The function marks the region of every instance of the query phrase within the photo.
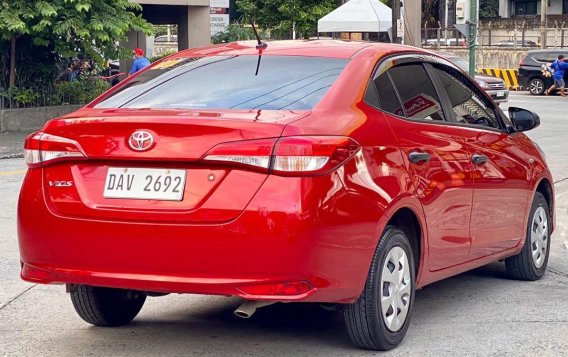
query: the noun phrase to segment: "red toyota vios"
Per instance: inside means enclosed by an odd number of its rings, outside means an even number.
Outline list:
[[[340,303],[351,340],[361,348],[387,350],[399,345],[408,328],[416,289],[433,282],[503,258],[513,279],[536,280],[545,274],[554,222],[553,180],[540,149],[522,133],[539,125],[538,115],[520,108],[510,108],[508,117],[456,66],[432,53],[399,45],[321,41],[269,42],[266,49],[248,41],[188,50],[163,59],[124,81],[82,109],[47,123],[42,130],[26,138],[25,155],[29,168],[19,198],[18,225],[23,280],[38,283],[65,283],[78,314],[86,321],[97,326],[118,326],[132,321],[148,297],[170,292],[239,296],[247,301],[235,313],[248,318],[256,308],[274,302]]]

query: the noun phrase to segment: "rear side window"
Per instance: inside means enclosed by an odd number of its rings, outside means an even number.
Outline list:
[[[533,57],[531,58],[539,62],[547,62],[547,60],[548,54],[545,52],[538,52],[540,53],[535,53],[535,54],[531,56],[529,54],[529,57]]]
[[[333,84],[349,61],[344,59],[294,56],[262,56],[258,65],[259,56],[247,55],[245,56],[220,56],[186,59],[171,66],[166,65],[153,67],[140,74],[140,80],[134,79],[134,83],[124,90],[114,93],[95,106],[97,108],[148,108],[171,109],[229,109],[304,110],[313,108],[321,99]],[[254,75],[258,66],[258,74]]]
[[[384,74],[378,77],[374,81],[378,92],[380,107],[384,110],[390,113],[395,113],[400,116],[405,116],[401,109],[402,107],[398,97],[388,73],[384,73]]]
[[[400,108],[393,109],[387,105],[383,107],[383,109],[394,114],[412,119],[433,120],[445,120],[441,104],[433,84],[430,79],[423,65],[416,63],[399,65],[390,69],[380,76],[390,75],[393,83],[403,104]],[[381,92],[379,89],[379,97],[381,97]],[[383,93],[386,97],[389,93]]]
[[[559,55],[564,55],[564,57],[568,57],[568,52],[552,52],[554,53],[550,53],[547,58],[548,58],[548,62],[552,62],[556,60],[557,60]]]

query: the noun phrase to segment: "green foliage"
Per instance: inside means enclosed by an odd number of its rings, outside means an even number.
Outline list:
[[[167,35],[167,30],[168,26],[170,26],[171,35],[177,35],[177,26],[164,25],[153,25],[153,32],[155,36],[156,37],[164,35]]]
[[[128,31],[143,31],[150,34],[153,28],[140,16],[141,6],[128,0],[0,0],[0,39],[6,40],[17,39],[17,53],[20,47],[19,43],[21,38],[26,37],[30,38],[33,45],[49,47],[54,52],[64,57],[73,56],[80,53],[101,63],[107,58],[118,58],[127,54],[117,46],[119,41],[126,40]],[[20,68],[21,63],[15,65]]]
[[[148,58],[151,63],[152,63],[170,55],[176,53],[176,51],[174,50],[168,50],[161,53]]]
[[[0,97],[7,100],[13,104],[11,105],[17,108],[24,107],[33,103],[39,99],[40,95],[31,89],[21,89],[17,87],[13,87],[0,93]]]
[[[307,38],[317,34],[317,20],[334,10],[338,5],[337,0],[237,0],[237,5],[241,14],[247,18],[252,17],[257,25],[262,29],[270,31],[271,37],[280,38],[291,38],[292,28],[295,27],[298,38]]]
[[[24,35],[18,39],[18,46],[16,54],[16,61],[18,69],[18,75],[16,78],[15,86],[19,88],[31,88],[51,86],[54,80],[62,70],[64,64],[59,62],[63,59],[53,51],[53,46],[34,46],[32,38],[28,35]],[[8,81],[7,74],[9,71],[10,58],[7,56],[10,52],[10,42],[0,40],[0,88],[8,88]]]
[[[479,4],[480,6],[479,10],[479,14],[480,18],[484,18],[497,17],[499,16],[499,0],[481,0]]]
[[[244,25],[237,22],[234,22],[228,26],[223,32],[218,33],[212,37],[212,43],[216,44],[236,41],[251,40],[256,39],[255,35],[251,27],[245,27]],[[264,39],[266,37],[264,33],[260,32],[259,36]]]
[[[85,80],[68,82],[60,82],[55,84],[54,90],[48,99],[50,105],[75,104],[86,104],[93,100],[108,89],[109,85],[106,81],[95,78],[89,78]]]
[[[441,1],[437,0],[422,0],[422,21],[421,25],[423,26],[426,24],[427,27],[438,27],[439,15],[439,8]],[[450,0],[445,0],[448,1]]]

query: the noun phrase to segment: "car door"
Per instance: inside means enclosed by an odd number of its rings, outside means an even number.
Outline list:
[[[424,64],[412,58],[406,58],[407,63],[396,58],[385,62],[378,68],[370,85],[376,91],[380,107],[385,113],[386,119],[395,135],[407,169],[413,182],[414,195],[420,200],[425,214],[428,238],[429,270],[437,270],[459,264],[467,260],[470,248],[469,225],[473,192],[470,170],[471,166],[460,128],[449,125],[440,101]]]
[[[473,201],[471,217],[470,232],[472,240],[471,251],[468,259],[472,260],[492,254],[517,245],[525,233],[525,220],[529,199],[529,176],[530,164],[519,140],[524,140],[519,135],[509,134],[500,112],[491,101],[467,77],[457,70],[441,65],[434,65],[434,70],[449,98],[451,114],[460,127],[465,139],[465,144],[470,155],[473,168]]]

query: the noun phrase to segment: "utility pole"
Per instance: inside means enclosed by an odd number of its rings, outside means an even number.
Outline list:
[[[448,4],[450,0],[445,0],[445,5],[444,24],[445,29],[444,33],[444,37],[446,40],[447,42],[448,38],[448,20],[449,8],[448,10],[449,5],[450,4]]]
[[[469,33],[469,73],[472,78],[475,76],[476,70],[476,58],[475,54],[476,50],[476,40],[478,20],[477,1],[479,0],[470,0],[470,10]]]
[[[400,17],[400,0],[391,0],[392,22],[392,28],[391,32],[392,36],[391,42],[394,43],[399,43],[397,30],[398,22],[398,21]]]
[[[546,48],[547,36],[547,16],[548,0],[541,0],[541,48]]]

